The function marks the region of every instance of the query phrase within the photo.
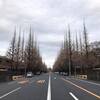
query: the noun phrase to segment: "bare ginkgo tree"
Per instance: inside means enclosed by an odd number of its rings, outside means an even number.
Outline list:
[[[23,36],[21,40],[21,32],[20,32],[17,40],[16,34],[16,30],[15,29],[14,35],[11,42],[10,46],[7,52],[7,57],[10,61],[11,63],[10,70],[13,72],[11,73],[18,74],[26,74],[26,72],[31,71],[35,74],[38,72],[45,72],[47,71],[47,67],[46,66],[44,62],[43,64],[42,57],[40,55],[39,48],[36,41],[34,37],[34,33],[33,33],[31,28],[30,28],[28,41],[26,43],[24,38],[25,38],[24,33],[23,32]]]

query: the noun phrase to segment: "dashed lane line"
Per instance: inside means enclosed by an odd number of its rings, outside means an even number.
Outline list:
[[[1,96],[0,95],[0,99],[1,99],[13,93],[14,92],[18,91],[18,90],[22,88],[20,87],[17,88]]]
[[[76,100],[80,100],[71,92],[68,93]]]

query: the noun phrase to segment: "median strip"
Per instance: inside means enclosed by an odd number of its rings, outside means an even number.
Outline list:
[[[71,92],[68,93],[76,100],[80,100]]]
[[[18,88],[17,88],[1,96],[0,97],[1,100],[3,98],[14,92],[18,91],[18,90],[22,88],[20,87]]]
[[[61,78],[62,80],[73,85],[78,88],[92,95],[93,96],[94,96],[99,99],[100,99],[100,96],[84,88],[75,84],[72,82],[63,78]]]

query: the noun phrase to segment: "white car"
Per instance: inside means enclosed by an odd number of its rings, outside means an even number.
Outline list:
[[[64,72],[63,73],[62,75],[67,76],[68,76],[68,73]]]
[[[26,76],[29,78],[33,77],[33,73],[32,72],[28,72]]]

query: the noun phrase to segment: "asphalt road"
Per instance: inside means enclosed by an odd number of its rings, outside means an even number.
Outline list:
[[[100,84],[94,83],[89,81],[85,81],[72,78],[67,77],[52,73],[47,73],[49,74],[43,74],[39,76],[34,76],[33,78],[20,80],[18,81],[14,81],[6,83],[0,83],[0,100],[99,100],[100,98]]]

